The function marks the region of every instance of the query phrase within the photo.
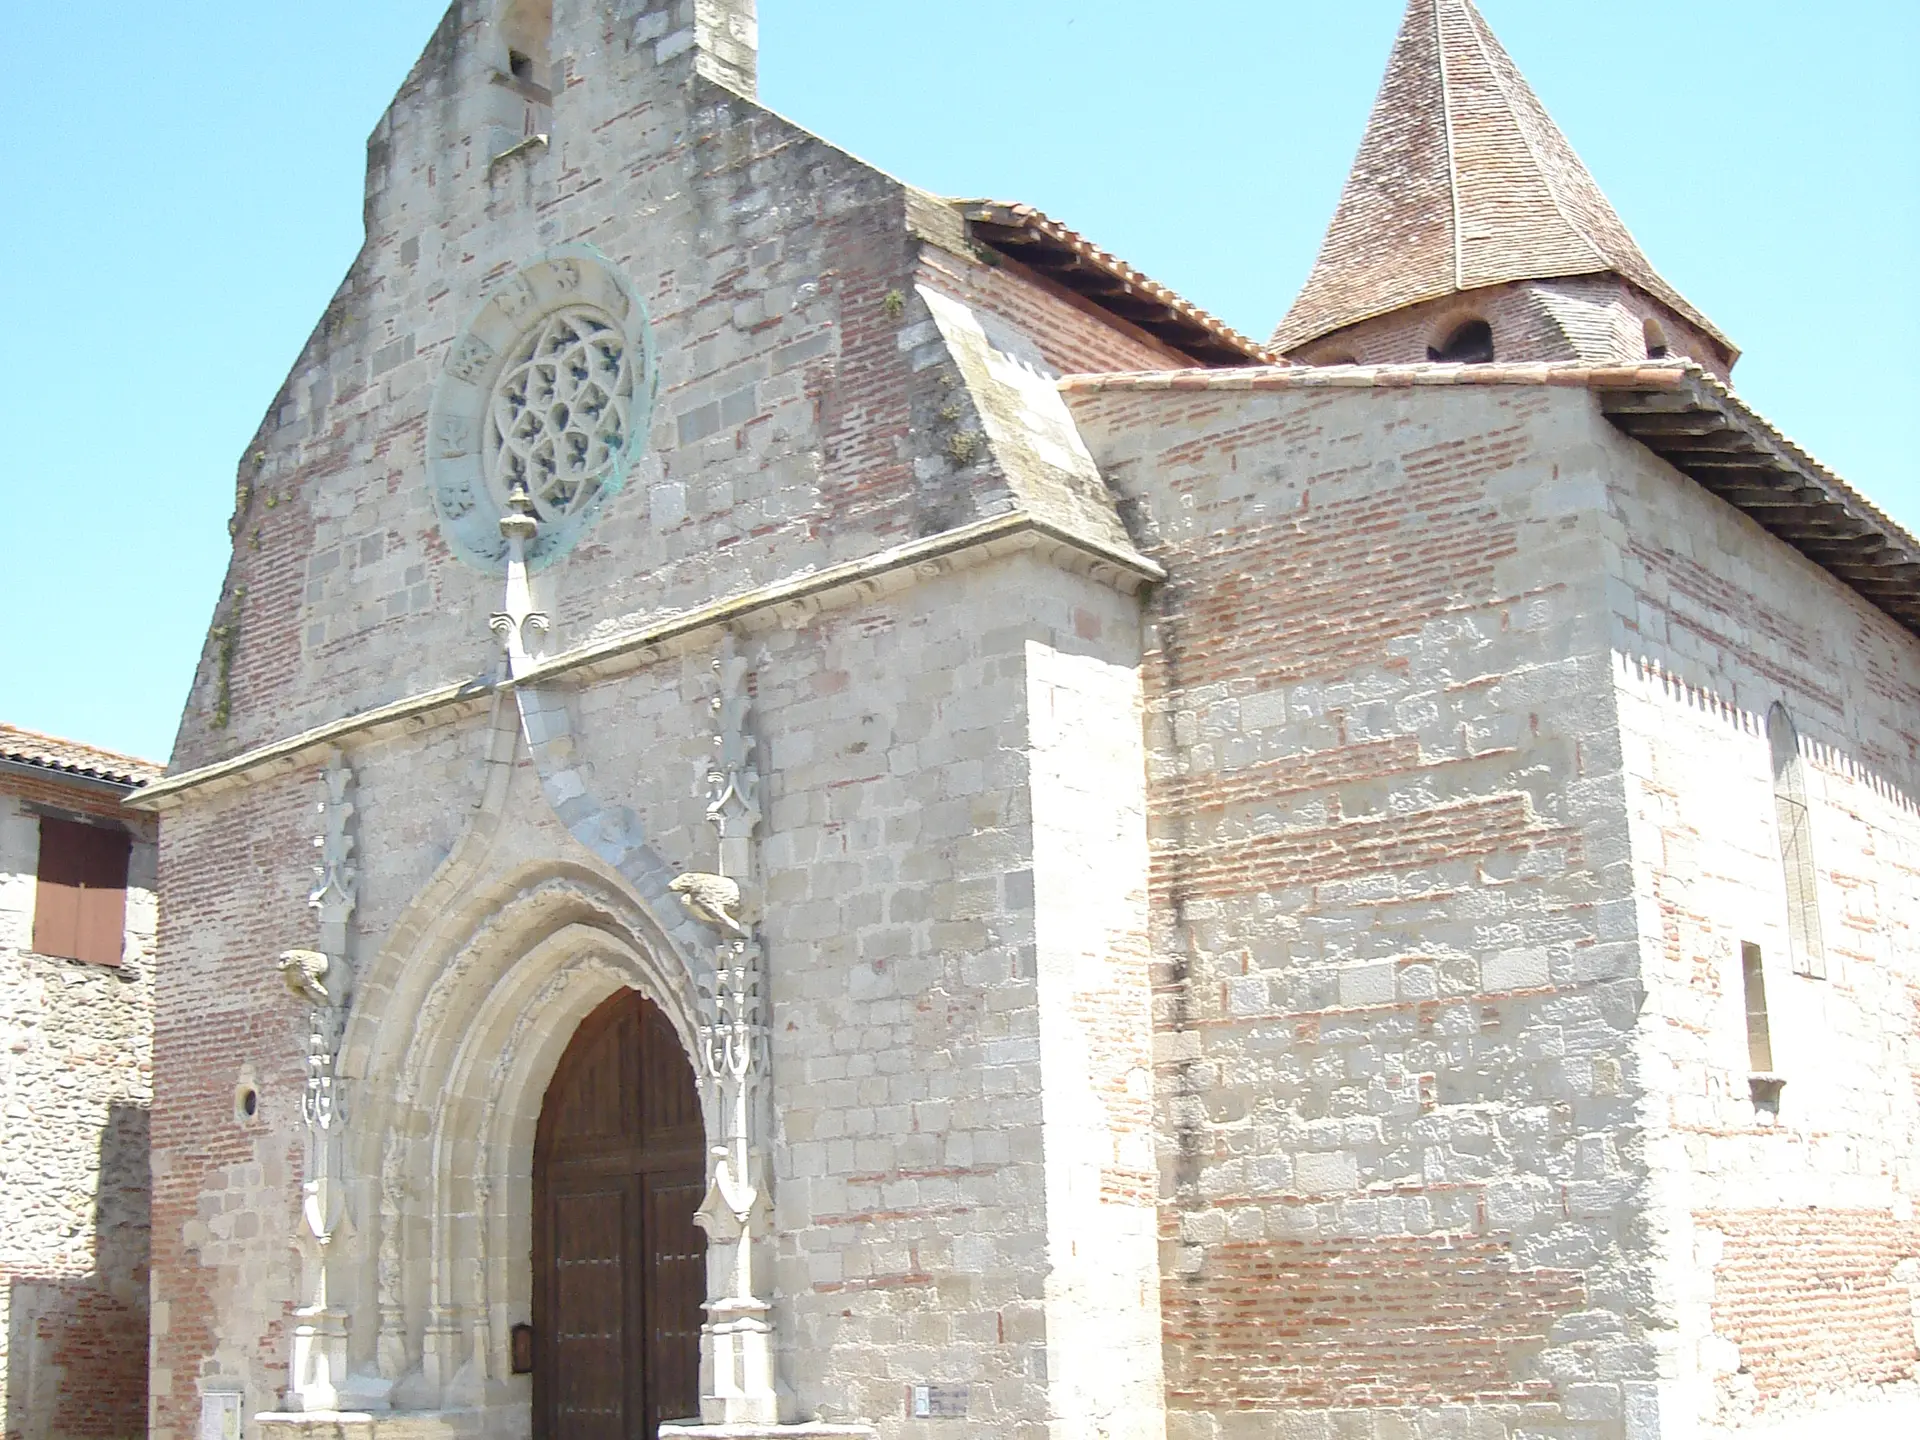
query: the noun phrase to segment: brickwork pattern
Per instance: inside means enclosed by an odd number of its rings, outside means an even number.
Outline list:
[[[1714,1277],[1714,1330],[1738,1346],[1741,1364],[1761,1400],[1913,1380],[1920,1365],[1920,1349],[1916,1349],[1915,1286],[1895,1270],[1920,1256],[1920,1227],[1897,1221],[1887,1212],[1831,1210],[1700,1212],[1696,1225],[1725,1237]]]
[[[1680,1288],[1682,1410],[1731,1420],[1799,1391],[1915,1378],[1912,1317],[1892,1268],[1912,1242],[1910,1215],[1920,1177],[1920,887],[1914,883],[1920,833],[1920,654],[1899,626],[1736,512],[1661,465],[1614,466],[1607,521],[1610,610],[1648,1001],[1645,1026],[1662,1218]],[[1777,838],[1767,714],[1776,701],[1793,717],[1806,770],[1827,978],[1795,974],[1790,957],[1785,881]],[[1785,1079],[1777,1124],[1761,1124],[1751,1099],[1741,956],[1748,942],[1761,950],[1775,1071]],[[1638,454],[1629,441],[1609,439],[1625,460]]]
[[[1445,1434],[1447,1406],[1469,1406],[1473,1425],[1548,1424],[1582,1436],[1612,1435],[1652,1388],[1646,1262],[1624,1218],[1643,1181],[1620,1038],[1632,1026],[1634,957],[1603,639],[1597,478],[1566,462],[1597,422],[1583,397],[1510,389],[1475,402],[1317,392],[1225,395],[1072,387],[1068,398],[1143,547],[1171,571],[1155,603],[1147,660],[1169,1433],[1198,1440],[1340,1413],[1366,1434]]]
[[[1551,1400],[1554,1386],[1546,1376],[1518,1379],[1515,1358],[1544,1350],[1558,1320],[1586,1309],[1588,1297],[1574,1272],[1517,1266],[1509,1246],[1498,1241],[1422,1235],[1363,1242],[1348,1238],[1230,1241],[1217,1248],[1201,1282],[1172,1293],[1166,1332],[1191,1357],[1189,1374],[1205,1384],[1174,1389],[1169,1402],[1191,1411],[1267,1410],[1276,1405],[1337,1409],[1520,1405]]]
[[[161,867],[165,885],[159,941],[167,960],[157,981],[155,1051],[151,1433],[155,1440],[197,1433],[201,1390],[261,1377],[283,1353],[295,1270],[291,1223],[299,1204],[299,1112],[305,1069],[304,1011],[286,992],[273,957],[304,939],[305,901],[312,882],[311,787],[304,776],[279,780],[246,798],[170,816],[161,829]],[[255,1113],[245,1113],[243,1091],[254,1094]]]

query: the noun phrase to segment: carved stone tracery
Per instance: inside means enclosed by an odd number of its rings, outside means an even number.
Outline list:
[[[551,522],[591,506],[607,476],[614,472],[627,451],[634,381],[627,342],[611,318],[594,306],[576,305],[550,314],[521,339],[496,382],[489,409],[487,435],[489,481],[503,506],[513,491],[524,487],[539,519]]]

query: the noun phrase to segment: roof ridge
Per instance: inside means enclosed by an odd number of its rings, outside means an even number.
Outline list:
[[[1492,78],[1502,106],[1514,130],[1525,147],[1534,169],[1540,176],[1548,196],[1560,218],[1593,255],[1600,269],[1614,269],[1613,262],[1584,226],[1570,213],[1556,178],[1543,157],[1529,125],[1516,108],[1505,78],[1488,50],[1491,29],[1472,0],[1455,0],[1467,15],[1474,42]],[[1518,68],[1507,55],[1517,77]],[[1505,54],[1504,46],[1498,46],[1497,38],[1494,43]],[[1461,288],[1465,289],[1463,272]]]
[[[1439,0],[1433,0],[1432,13],[1435,46],[1441,89],[1441,114],[1447,146],[1447,182],[1451,207],[1454,283],[1456,289],[1465,289],[1464,227],[1462,217],[1462,199],[1460,191],[1457,141],[1452,112],[1451,72],[1448,65],[1443,23]]]

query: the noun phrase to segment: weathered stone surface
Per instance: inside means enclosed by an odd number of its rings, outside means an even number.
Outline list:
[[[1469,385],[1448,368],[1290,388],[1266,372],[1189,370],[1150,385],[1060,374],[1185,366],[1139,325],[973,241],[959,212],[863,166],[753,102],[750,3],[556,0],[550,36],[521,8],[460,0],[374,136],[365,249],[242,465],[232,567],[162,795],[165,885],[156,1106],[154,1440],[187,1440],[208,1404],[238,1395],[262,1434],[527,1434],[533,1383],[512,1366],[513,1329],[533,1317],[533,1153],[547,1082],[581,1020],[623,986],[654,1001],[697,1065],[710,1144],[756,1143],[711,1169],[709,1290],[771,1338],[773,1389],[750,1403],[832,1433],[1222,1440],[1271,1435],[1648,1440],[1815,1383],[1871,1384],[1912,1365],[1897,1302],[1911,1283],[1917,653],[1912,635],[1609,425],[1591,391],[1634,374],[1515,367]],[[297,1300],[308,1025],[269,958],[311,947],[312,781],[336,747],[352,767],[359,885],[346,943],[355,986],[338,1062],[346,1107],[343,1213],[324,1268],[357,1419],[283,1409]],[[448,544],[463,498],[429,477],[529,409],[522,393],[434,404],[535,360],[513,348],[589,290],[628,361],[649,343],[658,380],[646,442],[590,524],[546,530],[567,456],[522,497],[481,465],[499,553]],[[1803,727],[1832,971],[1779,981],[1780,1123],[1762,1126],[1749,1097],[1739,940],[1777,954],[1785,921],[1761,714],[1782,697]],[[1520,335],[1524,360],[1608,356],[1632,339],[1630,295],[1569,280]],[[760,1088],[714,1083],[716,964],[737,937],[762,965]],[[755,825],[714,832],[732,714],[751,714]],[[589,356],[541,427],[611,450],[573,411],[599,362]],[[685,907],[670,882],[686,871],[738,883],[739,904]],[[1438,317],[1404,310],[1375,339],[1402,346]],[[710,1332],[704,1406],[728,1405]],[[734,1296],[722,1255],[763,1280]]]
[[[0,1386],[8,1440],[129,1440],[144,1433],[146,1409],[149,1230],[149,1129],[155,937],[155,846],[152,820],[122,811],[116,789],[11,767],[0,774],[0,1306]],[[117,965],[94,964],[36,953],[33,944],[41,815],[76,816],[134,829],[124,943]]]

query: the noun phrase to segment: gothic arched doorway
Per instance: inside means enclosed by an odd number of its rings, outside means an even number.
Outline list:
[[[705,1136],[695,1079],[674,1030],[656,1006],[629,989],[604,1003],[582,1022],[549,1084],[538,1123],[534,1170],[534,1435],[542,1440],[651,1440],[662,1422],[693,1417],[698,1413],[699,1343],[705,1287],[705,1241],[693,1220],[705,1189]]]

